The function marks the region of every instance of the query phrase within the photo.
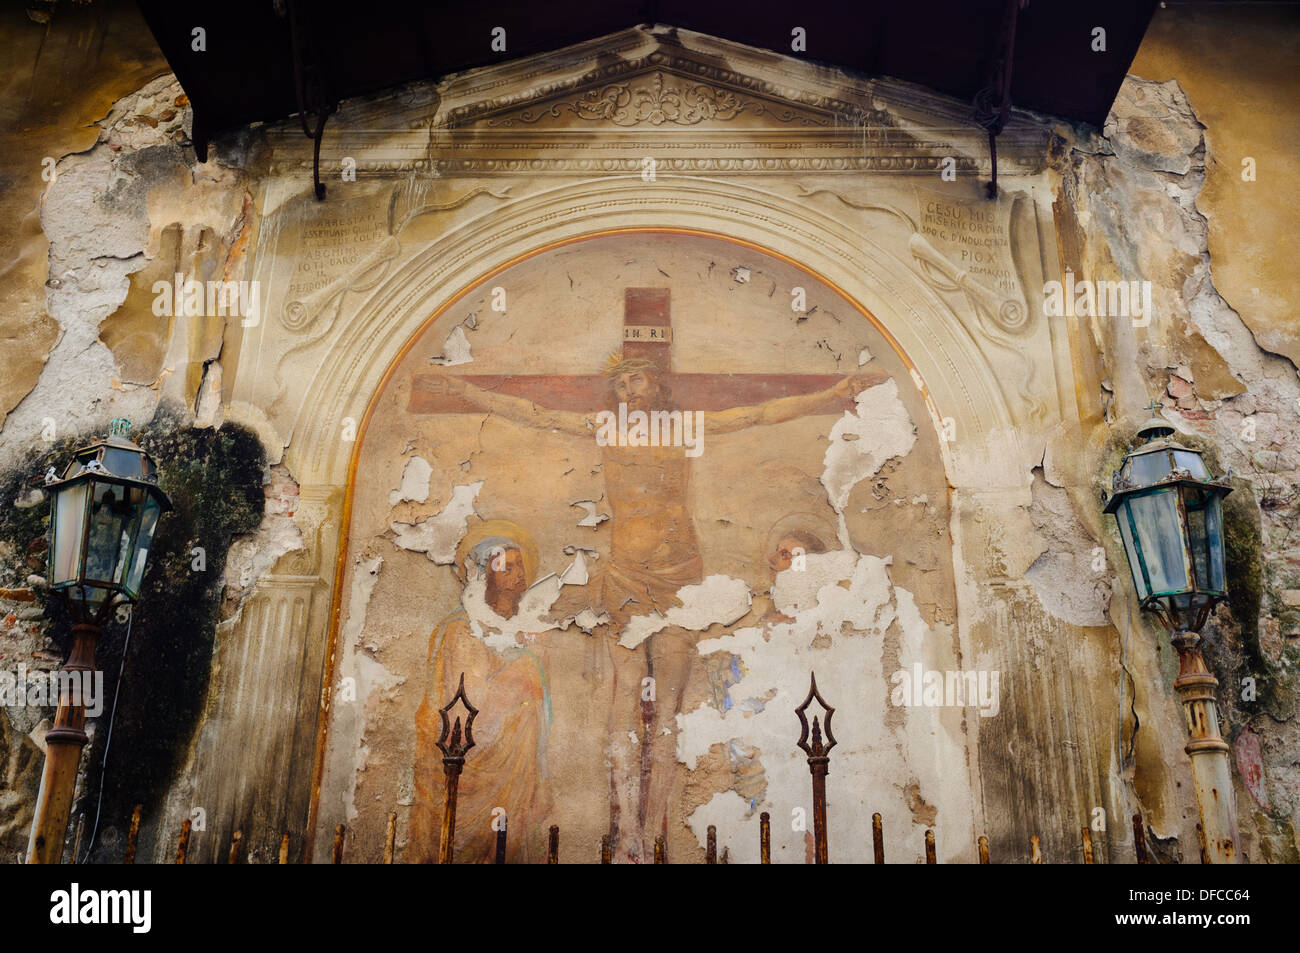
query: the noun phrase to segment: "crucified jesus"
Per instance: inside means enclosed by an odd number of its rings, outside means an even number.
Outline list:
[[[665,831],[676,756],[676,723],[694,655],[697,634],[674,626],[659,630],[634,650],[617,645],[617,637],[631,617],[682,605],[676,593],[684,586],[701,583],[705,577],[695,525],[688,507],[691,453],[666,441],[609,441],[609,415],[687,418],[702,422],[703,434],[696,434],[696,447],[703,438],[831,411],[863,390],[890,379],[883,373],[849,375],[819,392],[774,398],[758,404],[711,411],[683,412],[672,396],[669,376],[656,361],[634,357],[613,363],[606,372],[608,408],[587,413],[541,407],[527,398],[489,391],[453,375],[435,375],[429,386],[434,393],[457,397],[475,407],[537,429],[598,440],[610,512],[611,552],[586,587],[576,587],[583,606],[607,613],[615,637],[606,639],[614,665],[609,729],[612,748],[632,731],[639,739],[639,770],[634,825],[627,823],[619,802],[627,799],[629,765],[620,770],[617,757],[611,757],[611,839],[622,855],[636,862],[649,855],[647,842]],[[564,618],[564,595],[552,610],[554,618]]]

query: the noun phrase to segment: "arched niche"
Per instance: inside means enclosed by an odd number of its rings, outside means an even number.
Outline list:
[[[762,805],[782,806],[806,787],[806,777],[792,776],[776,713],[787,719],[819,662],[823,691],[848,714],[838,721],[845,778],[882,787],[880,810],[899,827],[926,821],[888,790],[912,786],[957,830],[970,830],[975,801],[963,769],[974,759],[961,712],[897,704],[892,676],[912,666],[960,668],[962,655],[949,493],[963,465],[943,432],[943,417],[956,417],[975,460],[1006,434],[1004,409],[936,305],[894,257],[808,212],[779,217],[775,199],[730,186],[673,196],[673,216],[689,220],[738,214],[731,235],[682,225],[638,227],[627,220],[649,217],[631,190],[615,185],[605,200],[552,195],[469,228],[437,256],[417,254],[372,296],[339,338],[308,402],[325,422],[356,414],[356,443],[344,448],[304,440],[296,460],[347,486],[330,639],[330,698],[349,679],[360,697],[326,712],[318,834],[346,816],[360,842],[377,844],[388,809],[405,805],[408,859],[428,859],[432,704],[450,699],[459,672],[481,714],[480,787],[464,801],[466,842],[481,848],[486,805],[500,799],[516,818],[510,851],[534,860],[545,823],[558,823],[585,843],[615,822],[623,833],[667,811],[671,847],[683,851],[710,817],[740,844]],[[852,374],[880,374],[858,404],[825,400],[772,412],[778,421],[705,435],[679,487],[682,459],[665,463],[668,487],[607,457],[591,433],[564,431],[576,416],[608,407],[602,374],[619,347],[659,363],[683,410],[723,415],[730,408],[812,397]],[[518,546],[530,595],[549,605],[567,604],[577,619],[539,632],[524,610],[492,615],[457,543],[486,521]],[[673,744],[623,741],[638,730],[633,706],[657,659],[675,681],[640,727]],[[627,569],[628,553],[649,574],[648,605],[619,604],[628,580],[605,589],[601,571]],[[811,573],[777,575],[767,560],[782,543],[812,536]],[[844,804],[831,817],[843,841],[865,846],[870,815]],[[515,401],[509,406],[447,390],[448,376]],[[891,316],[887,323],[830,275],[839,274]],[[451,293],[455,276],[486,259],[500,261]],[[661,515],[667,555],[655,555],[646,533]],[[812,579],[846,592],[852,604],[836,605],[835,592],[801,591]],[[571,583],[546,602],[543,582],[554,574]],[[725,606],[740,588],[755,602],[742,613]],[[670,315],[671,339],[645,331]],[[927,388],[924,364],[941,380],[937,393]],[[766,246],[743,233],[782,237]],[[429,310],[412,320],[422,292]],[[602,625],[580,609],[613,616]],[[531,420],[519,400],[539,408]]]

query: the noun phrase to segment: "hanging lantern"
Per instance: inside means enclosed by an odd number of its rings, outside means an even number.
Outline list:
[[[1174,429],[1160,417],[1152,417],[1137,432],[1146,442],[1128,454],[1113,478],[1113,492],[1104,509],[1117,520],[1141,608],[1154,613],[1171,632],[1198,632],[1216,603],[1227,597],[1221,499],[1233,490],[1226,480],[1212,480],[1200,452],[1173,442]]]
[[[114,419],[107,439],[78,451],[59,477],[51,467],[45,481],[51,500],[47,577],[52,590],[64,592],[71,612],[78,621],[103,623],[112,607],[137,600],[159,514],[171,508],[170,500],[157,484],[157,468],[152,458],[128,437],[130,421]]]

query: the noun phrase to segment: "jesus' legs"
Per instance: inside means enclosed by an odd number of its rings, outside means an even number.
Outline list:
[[[642,774],[643,829],[649,841],[665,831],[669,804],[676,773],[677,755],[677,716],[680,712],[693,658],[697,651],[695,639],[683,629],[672,627],[654,634],[647,642],[650,675],[654,680],[654,701],[645,705],[645,744],[643,755],[647,769]]]
[[[639,706],[643,679],[646,675],[645,649],[629,649],[618,644],[616,637],[606,636],[609,675],[606,687],[608,695],[607,754],[610,771],[610,832],[618,861],[640,862],[645,859],[638,813],[643,729]]]

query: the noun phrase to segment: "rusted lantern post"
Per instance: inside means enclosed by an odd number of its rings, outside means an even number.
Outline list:
[[[828,864],[826,805],[826,780],[829,764],[829,751],[837,744],[831,729],[831,720],[835,710],[820,695],[816,686],[815,673],[811,673],[810,692],[796,711],[801,727],[801,734],[797,745],[805,752],[812,778],[815,864]],[[814,715],[810,729],[805,713],[809,705],[815,698],[824,710],[825,738],[824,743],[818,717]]]
[[[1215,693],[1219,681],[1208,671],[1202,655],[1200,631],[1215,605],[1227,597],[1221,499],[1233,490],[1226,480],[1212,479],[1200,452],[1173,442],[1174,427],[1158,416],[1149,419],[1137,432],[1146,442],[1127,454],[1112,481],[1113,494],[1106,503],[1104,512],[1115,515],[1141,608],[1152,613],[1170,634],[1170,640],[1179,657],[1179,673],[1173,685],[1183,704],[1190,739],[1185,749],[1190,759],[1208,863],[1237,863],[1238,827],[1227,744],[1220,734]],[[1153,401],[1147,408],[1157,413],[1162,405]]]
[[[59,863],[62,856],[82,749],[88,740],[85,727],[88,681],[96,670],[94,653],[104,626],[119,607],[137,602],[157,521],[162,512],[172,509],[169,497],[159,488],[155,461],[129,438],[130,421],[119,418],[112,421],[108,438],[77,451],[60,476],[51,466],[45,481],[51,501],[47,577],[52,592],[62,594],[73,621],[71,652],[60,670],[58,704],[53,725],[46,735],[46,756],[32,824],[27,857],[27,863]]]
[[[441,721],[441,732],[437,744],[442,753],[445,779],[444,808],[440,840],[439,863],[448,864],[453,863],[455,823],[459,777],[463,768],[466,754],[475,744],[472,735],[472,723],[478,712],[465,695],[464,673],[461,673],[458,690],[451,700],[439,710]],[[453,725],[448,714],[458,700],[462,702],[468,714],[462,731],[461,718],[457,716]]]

